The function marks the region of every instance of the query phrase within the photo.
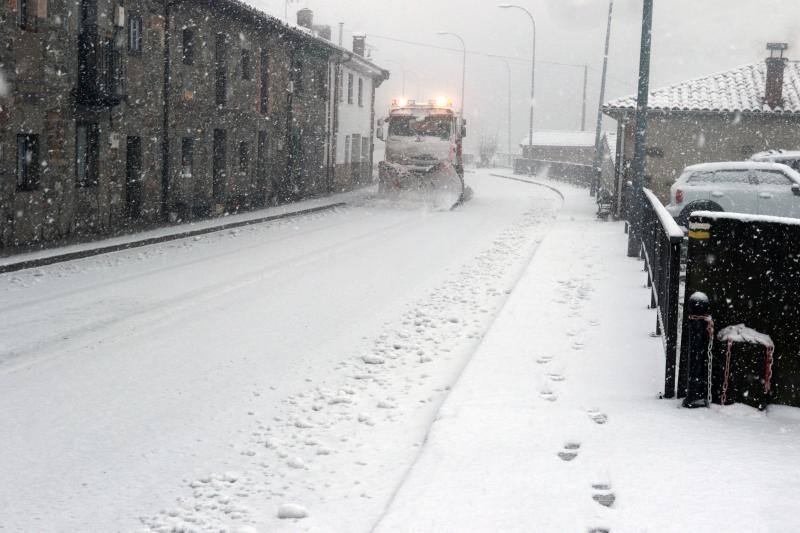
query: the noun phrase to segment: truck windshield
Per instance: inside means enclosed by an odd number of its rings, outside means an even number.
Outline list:
[[[451,121],[450,117],[432,116],[419,117],[413,116],[397,116],[391,118],[389,129],[389,135],[399,137],[415,137],[419,136],[434,137],[438,137],[444,139],[449,139],[451,132]]]

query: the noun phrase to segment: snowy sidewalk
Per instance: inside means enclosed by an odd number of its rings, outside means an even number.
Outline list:
[[[593,531],[799,531],[800,519],[795,507],[800,499],[799,409],[775,407],[764,413],[740,406],[708,410],[682,410],[678,401],[659,400],[664,364],[660,339],[649,337],[655,322],[654,312],[646,309],[649,299],[641,262],[626,257],[626,240],[621,223],[598,222],[594,215],[595,206],[586,191],[551,182],[566,195],[565,206],[493,326],[442,407],[422,451],[376,529],[381,532],[418,531],[534,531],[538,532]]]
[[[101,239],[49,248],[0,257],[0,273],[38,267],[60,262],[175,240],[253,224],[268,222],[283,218],[313,213],[342,206],[351,201],[364,198],[373,188],[369,187],[323,197],[317,198],[225,216],[165,226]]]

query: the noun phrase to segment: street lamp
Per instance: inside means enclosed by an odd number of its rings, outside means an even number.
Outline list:
[[[602,108],[605,97],[606,82],[611,28],[613,12],[613,0],[609,0],[608,18],[604,52],[600,94],[598,106],[595,140],[594,174],[590,189],[590,195],[594,196],[599,191],[599,187],[602,177],[602,167],[603,149],[601,143],[602,115]]]
[[[406,70],[402,63],[398,61],[390,59],[383,60],[388,63],[392,63],[400,67],[402,74],[402,81],[401,96],[405,97],[409,95],[406,94]]]
[[[450,32],[439,31],[436,35],[448,36],[452,36],[457,38],[461,43],[463,49],[462,70],[462,79],[461,100],[461,104],[460,115],[463,123],[464,113],[464,106],[465,84],[466,62],[466,45],[464,39],[460,35]]]
[[[512,99],[512,70],[509,62],[504,57],[493,55],[489,56],[498,59],[506,66],[508,77],[508,100],[507,105],[508,105],[507,128],[507,147],[509,159],[511,161],[512,153],[511,120],[512,111],[512,107],[511,103]],[[513,160],[512,162],[512,168],[513,166]]]
[[[631,169],[633,185],[630,193],[628,256],[635,257],[640,254],[640,241],[642,229],[642,213],[644,197],[643,188],[645,184],[647,119],[649,88],[651,50],[652,38],[653,0],[643,0],[643,7],[638,87],[635,123],[635,135],[634,158],[631,164]]]
[[[532,44],[531,89],[530,113],[529,128],[529,175],[533,175],[533,128],[534,112],[535,90],[535,71],[536,41],[536,24],[533,15],[525,8],[521,6],[512,4],[501,4],[497,7],[504,9],[518,9],[526,13],[530,19],[533,30]]]

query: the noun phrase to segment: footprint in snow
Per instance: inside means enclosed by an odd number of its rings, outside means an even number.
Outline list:
[[[561,382],[565,380],[564,376],[558,373],[552,372],[546,374],[547,377],[552,381],[557,382]]]
[[[554,402],[558,399],[558,397],[556,393],[552,391],[548,390],[543,390],[539,392],[540,396],[540,397],[547,401]]]
[[[612,507],[615,501],[615,494],[611,490],[611,485],[608,483],[596,483],[591,486],[594,492],[591,498],[601,505],[608,507]]]
[[[594,527],[588,529],[588,533],[610,533],[610,529],[609,528],[601,527]]]
[[[539,358],[535,361],[539,364],[546,364],[552,361],[554,357],[553,355],[544,355]]]
[[[562,450],[558,452],[558,457],[564,461],[567,462],[571,461],[577,457],[581,444],[577,442],[567,442],[564,446]]]
[[[602,425],[606,424],[608,421],[608,416],[604,413],[603,413],[596,409],[588,409],[587,413],[590,419],[597,424]]]

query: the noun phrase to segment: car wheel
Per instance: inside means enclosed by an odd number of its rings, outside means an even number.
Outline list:
[[[683,209],[676,220],[679,225],[684,227],[688,226],[689,218],[692,212],[697,211],[701,211],[722,212],[723,210],[719,205],[713,202],[696,202],[689,205]]]

